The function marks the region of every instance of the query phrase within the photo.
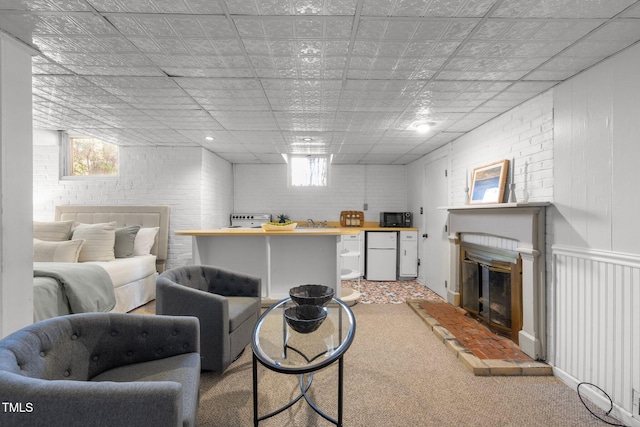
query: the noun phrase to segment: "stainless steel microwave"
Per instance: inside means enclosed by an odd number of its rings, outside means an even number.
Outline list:
[[[380,212],[380,227],[412,227],[412,212]]]

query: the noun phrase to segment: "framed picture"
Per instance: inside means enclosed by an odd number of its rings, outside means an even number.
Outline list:
[[[510,161],[505,159],[491,164],[473,169],[469,203],[471,204],[502,203],[504,194],[509,162]]]

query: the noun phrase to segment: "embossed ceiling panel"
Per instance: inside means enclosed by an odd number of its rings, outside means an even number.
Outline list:
[[[36,50],[32,65],[34,126],[89,135],[122,145],[151,146],[201,146],[232,162],[281,163],[285,153],[331,154],[335,163],[407,164],[640,40],[640,0],[130,0],[0,0],[0,30]],[[415,132],[416,123],[431,122],[433,128],[425,134]]]

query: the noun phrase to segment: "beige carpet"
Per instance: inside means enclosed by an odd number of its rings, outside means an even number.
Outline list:
[[[354,342],[345,355],[344,412],[344,426],[385,426],[603,426],[583,406],[576,392],[554,377],[476,377],[455,358],[406,304],[357,304],[352,308],[357,320],[357,328]],[[253,425],[251,352],[249,346],[242,356],[224,374],[204,373],[201,378],[201,396],[198,426],[240,427]],[[281,407],[297,394],[298,377],[274,373],[261,366],[259,370],[260,415]],[[320,407],[333,417],[337,416],[337,364],[316,373],[311,393]],[[333,425],[311,410],[305,401],[300,401],[293,407],[275,417],[261,422],[259,426],[270,427],[298,426],[304,427]]]

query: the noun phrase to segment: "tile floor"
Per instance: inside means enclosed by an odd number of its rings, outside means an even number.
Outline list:
[[[350,280],[341,282],[343,288],[351,288],[361,293],[358,303],[367,304],[400,304],[404,303],[409,299],[442,300],[442,298],[434,292],[416,281],[374,281],[360,280],[360,283],[356,280]]]

